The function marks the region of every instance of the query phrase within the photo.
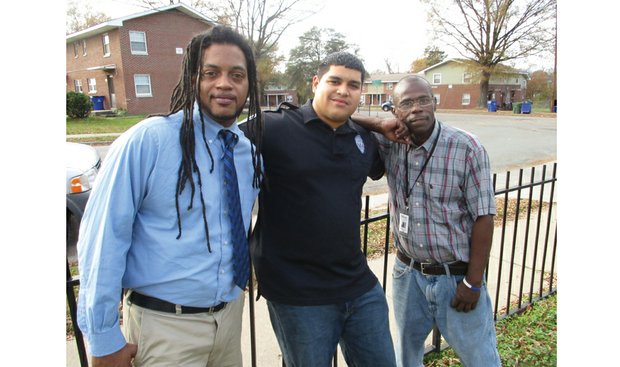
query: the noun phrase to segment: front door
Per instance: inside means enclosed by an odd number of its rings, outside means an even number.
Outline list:
[[[106,78],[108,87],[110,104],[111,104],[111,108],[116,108],[116,100],[114,88],[113,76],[111,75],[107,75]]]

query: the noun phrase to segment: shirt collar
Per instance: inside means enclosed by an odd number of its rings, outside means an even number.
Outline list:
[[[302,113],[303,119],[304,124],[307,124],[313,121],[318,121],[331,129],[328,125],[319,118],[314,109],[312,105],[312,99],[309,99],[305,104],[300,107]],[[353,125],[353,121],[349,117],[346,123],[340,126],[335,130],[338,132],[345,132],[356,131]]]
[[[415,149],[420,149],[418,148],[423,147],[426,151],[430,151],[431,148],[437,137],[438,136],[440,127],[439,126],[440,122],[436,119],[435,118],[434,128],[433,126],[433,131],[427,140],[420,146],[415,146],[415,144],[413,144],[413,145]]]

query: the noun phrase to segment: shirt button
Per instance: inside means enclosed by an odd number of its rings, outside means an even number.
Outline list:
[[[419,182],[417,182],[416,185],[419,186],[422,184]]]
[[[423,244],[419,244],[420,247],[423,247]]]
[[[417,167],[419,164],[419,162],[416,161],[415,164]]]
[[[418,221],[417,226],[419,227],[421,225]]]
[[[419,206],[419,202],[416,202],[415,205],[418,206]]]

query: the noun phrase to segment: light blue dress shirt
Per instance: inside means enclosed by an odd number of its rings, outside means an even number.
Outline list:
[[[192,208],[188,210],[192,189],[188,182],[179,198],[182,236],[176,240],[178,233],[175,194],[181,158],[179,135],[182,119],[182,111],[167,117],[151,117],[137,124],[117,139],[111,146],[95,183],[81,224],[78,245],[80,284],[78,304],[78,322],[81,330],[87,337],[92,355],[99,356],[110,354],[122,348],[126,341],[119,326],[118,307],[122,288],[131,288],[140,293],[185,306],[208,307],[235,300],[241,291],[233,282],[231,230],[225,201],[222,164],[223,146],[217,134],[223,127],[205,116],[204,140],[197,108],[195,106],[195,156],[199,167],[212,253],[208,251],[200,194],[198,174],[194,173],[195,189]],[[240,137],[234,152],[244,223],[247,231],[251,223],[252,208],[259,190],[252,187],[253,168],[251,154],[251,143],[234,123],[229,129]],[[205,141],[212,153],[213,164],[206,148]]]

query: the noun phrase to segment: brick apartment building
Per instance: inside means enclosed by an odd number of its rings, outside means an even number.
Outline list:
[[[66,41],[66,90],[80,92],[93,97],[95,109],[115,109],[126,110],[128,114],[166,113],[169,108],[171,93],[179,78],[180,69],[186,46],[193,36],[209,29],[215,25],[214,21],[184,4],[175,4],[112,20],[67,36]]]
[[[480,90],[479,82],[475,76],[475,72],[471,72],[466,63],[458,59],[448,59],[416,73],[424,77],[432,85],[432,89],[437,101],[437,107],[441,109],[476,109]],[[486,97],[486,101],[495,100],[498,109],[511,109],[512,102],[521,102],[525,98],[528,76],[526,72],[506,68],[507,72],[493,74],[490,79],[488,95]],[[379,105],[383,102],[393,99],[393,88],[400,79],[413,73],[397,73],[393,74],[372,74],[365,80],[362,92],[361,101],[364,105]]]
[[[376,106],[386,101],[393,99],[392,91],[397,82],[404,77],[412,74],[404,73],[394,73],[392,74],[370,74],[370,77],[365,78],[360,102],[364,105],[369,106]]]

